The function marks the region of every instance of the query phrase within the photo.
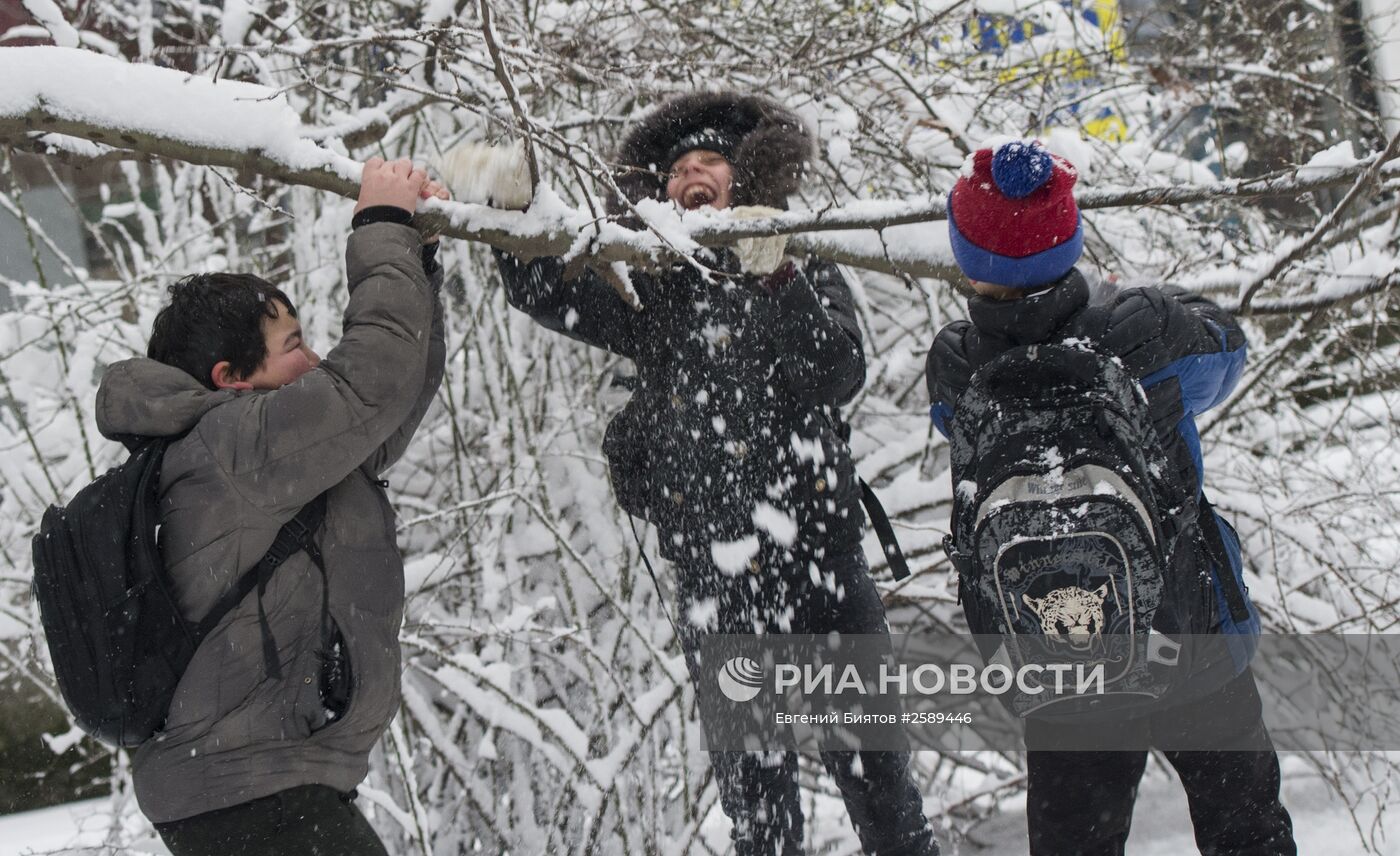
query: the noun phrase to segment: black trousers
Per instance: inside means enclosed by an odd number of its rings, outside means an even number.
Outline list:
[[[1198,847],[1203,856],[1296,856],[1290,818],[1279,799],[1280,775],[1278,760],[1261,718],[1261,703],[1252,673],[1248,669],[1218,691],[1193,702],[1164,710],[1140,721],[1143,744],[1190,745],[1182,729],[1210,720],[1212,733],[1230,734],[1229,745],[1259,746],[1258,751],[1163,751],[1185,788]],[[1146,765],[1147,751],[1036,751],[1035,747],[1076,744],[1075,727],[1027,720],[1028,776],[1027,817],[1031,856],[1121,856],[1125,851],[1137,788]]]
[[[767,633],[813,634],[818,633],[889,634],[884,609],[859,546],[852,552],[829,556],[817,564],[820,581],[814,582],[807,567],[794,567],[788,574],[766,568],[754,576],[717,577],[714,570],[680,570],[678,625],[692,681],[712,680],[712,670],[703,670],[696,649],[704,633],[740,634]],[[938,849],[922,809],[922,798],[909,773],[909,752],[821,752],[822,761],[839,788],[863,850],[873,856],[936,856]],[[803,851],[804,825],[797,774],[797,753],[775,752],[711,752],[711,762],[720,792],[722,808],[733,823],[732,836],[737,856],[800,856]]]
[[[173,856],[330,856],[388,856],[386,849],[366,819],[353,804],[353,795],[342,794],[327,786],[312,785],[298,787],[225,809],[213,811],[175,822],[154,825]]]

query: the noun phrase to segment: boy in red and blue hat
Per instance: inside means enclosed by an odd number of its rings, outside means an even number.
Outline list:
[[[1033,142],[1013,141],[994,149],[981,149],[969,157],[949,197],[948,217],[950,241],[959,266],[974,284],[996,284],[1002,296],[1016,296],[1024,289],[1038,289],[1057,281],[1071,270],[1083,251],[1083,231],[1080,215],[1071,192],[1078,175],[1072,165]]]
[[[960,399],[979,369],[1015,347],[1073,342],[1120,361],[1144,388],[1153,425],[1169,465],[1168,476],[1198,508],[1185,517],[1221,532],[1222,551],[1189,554],[1201,579],[1214,579],[1215,598],[1223,597],[1225,573],[1240,579],[1239,541],[1212,512],[1202,493],[1203,469],[1195,416],[1225,399],[1239,379],[1246,353],[1245,333],[1227,312],[1200,296],[1172,288],[1137,288],[1096,295],[1075,265],[1083,251],[1083,224],[1072,191],[1078,176],[1073,166],[1033,141],[1014,141],[970,154],[948,199],[949,234],[955,259],[977,294],[968,300],[968,319],[950,323],[938,333],[928,358],[927,379],[935,427],[950,437]],[[1194,729],[1204,728],[1223,745],[1249,747],[1249,751],[1164,751],[1186,789],[1197,841],[1203,853],[1272,856],[1296,854],[1289,815],[1279,800],[1280,768],[1262,719],[1260,700],[1246,656],[1224,686],[1199,698],[1141,716],[1124,725],[1146,745],[1172,748],[1193,744]],[[1031,856],[1105,856],[1124,853],[1137,785],[1145,767],[1146,751],[1056,751],[1086,744],[1085,726],[1026,719],[1029,840]],[[1212,634],[1258,633],[1258,615],[1246,602],[1236,614],[1249,615],[1243,626],[1217,621]]]

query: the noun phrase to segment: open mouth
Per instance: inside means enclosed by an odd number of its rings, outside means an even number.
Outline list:
[[[709,188],[702,185],[697,184],[691,186],[684,191],[681,202],[684,208],[691,210],[710,204],[714,201],[714,195]]]

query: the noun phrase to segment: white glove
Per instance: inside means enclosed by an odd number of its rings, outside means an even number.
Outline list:
[[[738,239],[734,248],[743,271],[750,274],[765,275],[772,273],[782,264],[789,236],[785,234]],[[742,220],[759,219],[780,215],[784,212],[776,208],[765,206],[740,206],[730,209],[731,217]]]
[[[464,143],[448,151],[441,157],[437,173],[452,192],[453,197],[460,201],[489,204],[495,207],[520,210],[527,207],[533,195],[527,162],[521,144],[517,142],[503,146],[495,146],[481,143]]]

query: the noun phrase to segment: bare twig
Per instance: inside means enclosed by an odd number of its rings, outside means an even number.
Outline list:
[[[1224,308],[1236,314],[1260,316],[1269,315],[1295,315],[1306,311],[1321,310],[1347,305],[1363,297],[1400,288],[1400,269],[1384,275],[1364,279],[1355,286],[1347,288],[1336,294],[1311,295],[1263,301],[1253,301],[1247,306],[1221,304]]]
[[[498,48],[493,26],[490,0],[479,0],[479,6],[482,36],[494,65],[495,75],[502,86],[520,129],[520,135],[527,159],[532,189],[538,188],[541,175],[531,135],[532,125],[521,103],[519,94]]]
[[[1366,188],[1370,187],[1380,175],[1382,168],[1400,152],[1400,132],[1396,132],[1390,140],[1383,152],[1368,165],[1342,199],[1313,229],[1287,252],[1280,255],[1269,268],[1261,272],[1241,289],[1241,294],[1237,309],[1242,312],[1247,309],[1260,288],[1300,258],[1322,238],[1339,220]]]

